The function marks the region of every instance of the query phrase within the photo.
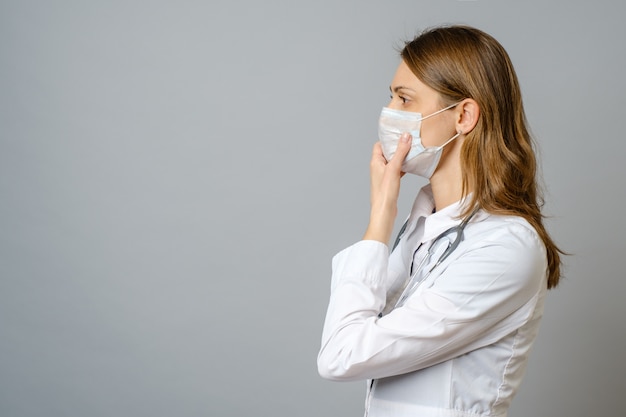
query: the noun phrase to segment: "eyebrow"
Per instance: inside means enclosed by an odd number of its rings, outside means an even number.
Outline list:
[[[396,86],[393,90],[391,86],[389,86],[389,90],[393,92],[398,93],[398,91],[403,90],[408,90],[412,92],[415,92],[415,90],[411,89],[411,88],[400,85],[401,86]]]

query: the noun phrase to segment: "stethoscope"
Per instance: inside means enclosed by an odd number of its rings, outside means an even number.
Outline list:
[[[447,259],[452,252],[457,248],[464,238],[464,229],[472,218],[478,211],[478,207],[473,210],[471,214],[463,220],[458,225],[451,227],[440,234],[431,242],[426,255],[422,258],[414,272],[411,266],[411,275],[408,282],[394,308],[401,306],[406,300],[427,277],[431,274],[434,269]],[[430,268],[422,279],[416,281],[416,279],[426,260],[430,258],[432,254],[432,250],[440,240],[453,233],[457,233],[455,239],[451,242],[449,242],[446,248],[440,256],[437,262]],[[404,223],[399,231],[392,248],[392,252],[395,250],[405,232],[410,219],[409,217]],[[372,379],[369,387],[368,402],[372,392],[377,379]],[[384,315],[381,311],[378,316],[380,318]],[[367,408],[370,408],[368,403]]]
[[[397,302],[395,307],[402,305],[406,300],[427,277],[431,274],[433,270],[446,260],[450,256],[463,240],[464,236],[464,230],[471,219],[477,212],[479,208],[475,208],[472,213],[457,225],[449,228],[437,236],[430,244],[426,254],[421,260],[413,273],[413,267],[411,267],[412,272],[409,281]],[[416,280],[417,276],[422,269],[425,263],[432,255],[433,249],[441,239],[456,232],[456,236],[453,241],[449,241],[447,246],[437,261],[426,273],[420,280]],[[407,219],[401,228],[395,240],[392,250],[393,251],[399,243],[401,238],[406,230],[409,219]]]

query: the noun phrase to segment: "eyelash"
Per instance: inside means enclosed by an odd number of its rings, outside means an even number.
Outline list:
[[[408,99],[400,95],[398,95],[398,98],[403,102],[401,103],[406,104],[408,100]],[[393,95],[390,95],[390,99],[393,99]]]

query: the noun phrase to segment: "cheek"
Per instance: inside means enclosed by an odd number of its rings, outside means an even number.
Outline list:
[[[434,124],[426,124],[426,126],[422,125],[420,132],[420,134],[423,146],[428,147],[438,146],[442,145],[456,134],[456,131],[454,129],[454,124],[448,123],[442,123],[438,124],[432,123]]]

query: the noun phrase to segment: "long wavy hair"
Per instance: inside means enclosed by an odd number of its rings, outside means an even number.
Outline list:
[[[537,182],[537,164],[533,141],[528,127],[517,77],[508,54],[498,41],[481,30],[466,26],[448,26],[428,29],[406,44],[400,53],[402,58],[418,79],[439,93],[444,107],[468,98],[474,99],[480,107],[479,119],[474,129],[466,135],[461,151],[463,196],[471,195],[467,209],[463,216],[467,216],[476,206],[490,213],[521,216],[535,228],[546,247],[548,266],[548,288],[554,288],[560,280],[561,251],[552,240],[544,225],[542,212],[543,198]]]

